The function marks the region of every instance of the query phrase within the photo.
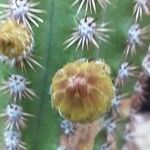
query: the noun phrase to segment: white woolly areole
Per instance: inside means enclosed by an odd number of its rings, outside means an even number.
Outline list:
[[[140,37],[141,35],[141,29],[139,25],[137,24],[133,24],[135,25],[132,25],[128,31],[128,42],[132,44],[137,44],[135,43],[139,44],[141,41]]]
[[[12,75],[9,77],[8,84],[8,85],[10,89],[10,91],[16,95],[18,95],[18,94],[23,92],[24,90],[25,92],[26,86],[26,80],[23,76],[19,75]]]
[[[119,78],[121,79],[128,78],[129,74],[129,65],[126,61],[125,63],[123,63],[120,67],[118,74]]]
[[[60,126],[63,130],[64,134],[69,135],[67,134],[72,134],[74,132],[74,128],[73,123],[67,120],[63,120],[61,123],[61,126]]]
[[[12,14],[11,14],[13,17],[21,19],[22,16],[22,19],[24,15],[25,16],[29,10],[29,5],[28,0],[14,0],[13,2],[12,0],[11,11]]]
[[[104,126],[106,129],[108,134],[113,133],[114,132],[116,128],[116,124],[115,121],[111,120],[113,119],[109,119],[104,122]]]
[[[21,140],[21,136],[20,132],[8,130],[6,132],[5,130],[4,137],[5,142],[6,150],[14,150],[19,149],[16,147],[19,147]]]
[[[119,69],[117,77],[115,83],[116,81],[116,85],[123,85],[125,81],[126,82],[127,81],[129,77],[133,77],[136,76],[137,68],[136,66],[133,66],[128,63],[129,62],[125,62],[123,63],[122,63]]]
[[[21,119],[22,113],[23,112],[22,107],[19,106],[14,104],[11,104],[7,106],[6,113],[7,116],[11,122],[17,122]]]
[[[96,24],[94,18],[90,17],[88,17],[85,19],[86,18],[81,19],[79,25],[79,29],[81,36],[85,37],[89,39],[92,37],[96,27]]]

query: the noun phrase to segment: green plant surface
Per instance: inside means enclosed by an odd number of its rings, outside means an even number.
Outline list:
[[[64,50],[63,42],[67,39],[70,34],[73,27],[77,25],[76,17],[80,19],[85,14],[82,11],[79,17],[76,16],[77,7],[71,8],[70,6],[73,1],[67,0],[42,0],[41,3],[40,8],[46,10],[48,13],[40,15],[44,19],[44,24],[40,24],[40,28],[33,27],[35,41],[34,54],[36,55],[36,59],[45,69],[35,67],[35,71],[28,68],[26,72],[23,72],[18,69],[11,68],[4,64],[0,64],[0,82],[4,78],[6,78],[8,74],[15,73],[19,73],[25,76],[28,80],[32,81],[32,88],[35,92],[37,94],[37,98],[34,98],[34,101],[27,100],[23,100],[24,111],[35,115],[27,121],[28,127],[23,131],[23,138],[26,143],[29,150],[56,150],[59,144],[60,126],[60,122],[62,119],[58,113],[52,108],[51,104],[50,93],[49,95],[51,81],[53,76],[55,72],[68,62],[81,58],[87,58],[98,59],[103,58],[107,64],[109,64],[112,69],[112,79],[116,74],[118,69],[121,62],[125,45],[127,34],[128,28],[134,23],[132,14],[133,10],[133,2],[130,0],[112,0],[112,5],[108,7],[105,11],[102,10],[97,7],[97,14],[93,15],[97,18],[97,22],[110,22],[110,26],[114,31],[110,33],[109,44],[100,43],[100,51],[94,48],[89,51],[75,51],[75,45],[71,47],[67,50]],[[131,57],[130,62],[139,65],[141,61],[147,50],[148,45],[146,48],[139,49],[138,53],[135,57]],[[0,93],[0,112],[5,108],[9,101],[9,97]],[[4,126],[3,119],[0,122],[0,149],[2,149],[3,144],[2,139]],[[97,139],[96,142],[95,150],[99,150],[100,145],[101,141],[105,141],[104,137],[100,134]],[[142,26],[146,25],[150,23],[150,19],[146,16],[141,23]],[[132,83],[124,90],[131,89],[132,91]],[[5,1],[0,0],[1,3]]]

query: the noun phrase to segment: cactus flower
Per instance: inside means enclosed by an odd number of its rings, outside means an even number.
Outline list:
[[[2,21],[0,24],[0,61],[10,65],[13,66],[15,65],[25,68],[25,64],[27,64],[32,68],[33,68],[32,64],[34,64],[38,66],[40,66],[37,61],[35,61],[32,53],[33,51],[33,47],[34,41],[32,33],[30,29],[24,25],[17,22],[18,21],[12,20],[5,20],[7,21]]]
[[[109,109],[111,105],[111,102],[114,96],[114,87],[113,89],[112,81],[110,75],[110,69],[108,65],[101,61],[93,61],[81,60],[77,60],[77,61],[70,63],[66,65],[60,70],[55,74],[52,80],[51,92],[52,100],[52,104],[60,113],[62,115],[66,118],[72,121],[77,122],[81,122],[81,123],[94,121],[95,120],[104,115]]]

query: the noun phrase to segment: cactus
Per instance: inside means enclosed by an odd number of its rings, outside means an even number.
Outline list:
[[[149,19],[150,11],[150,4],[149,0],[80,0],[42,0],[40,3],[35,0],[15,0],[0,0],[0,62],[0,119],[0,149],[13,150],[21,149],[36,150],[64,150],[68,148],[67,150],[101,150],[130,150],[129,146],[140,150],[142,146],[137,144],[136,138],[139,127],[136,125],[132,127],[133,122],[141,124],[140,119],[146,115],[141,116],[135,113],[144,108],[144,103],[149,97],[148,89],[149,87],[149,57],[150,50],[148,50],[150,35]],[[54,76],[57,71],[64,66],[81,58],[85,58],[89,64],[99,59],[103,59],[109,67],[106,66],[102,69],[109,74],[111,68],[111,76],[115,86],[116,97],[112,96],[112,87],[105,90],[111,93],[112,108],[107,110],[103,115],[95,112],[96,117],[92,118],[81,118],[86,119],[86,123],[75,118],[73,120],[68,117],[62,116],[52,107],[51,96],[54,102],[53,88]],[[98,73],[91,69],[91,74]],[[22,35],[17,35],[18,29]],[[50,92],[51,82],[53,87]],[[132,143],[131,138],[135,138]],[[76,79],[74,82],[80,82]],[[100,120],[96,120],[99,116]]]

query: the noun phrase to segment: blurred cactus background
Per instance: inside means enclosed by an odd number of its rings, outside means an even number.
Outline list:
[[[149,150],[150,148],[148,140],[142,143],[142,136],[148,139],[148,135],[150,128],[148,124],[150,119],[149,115],[150,107],[149,99],[150,87],[150,58],[150,49],[148,52],[150,38],[150,0],[110,0],[107,5],[100,6],[97,0],[93,0],[89,6],[94,2],[96,3],[96,13],[93,8],[91,12],[85,9],[86,5],[85,3],[79,12],[78,9],[81,1],[73,6],[72,5],[75,0],[41,0],[37,8],[47,12],[37,13],[42,20],[39,19],[38,25],[29,20],[33,33],[34,40],[33,53],[34,57],[37,62],[33,63],[34,70],[29,64],[25,70],[5,63],[0,63],[0,81],[1,85],[13,74],[18,74],[26,78],[26,82],[30,80],[29,89],[29,93],[34,101],[30,100],[30,96],[26,96],[20,101],[23,111],[29,115],[26,122],[26,128],[20,129],[22,134],[22,141],[26,143],[25,147],[29,150]],[[82,58],[93,60],[103,59],[111,69],[111,75],[114,85],[116,93],[116,97],[112,101],[112,109],[102,117],[91,123],[82,124],[66,120],[52,107],[51,102],[50,88],[54,74],[67,63],[75,61]],[[78,27],[81,19],[88,17],[93,17],[96,24],[101,25],[105,22],[109,24],[100,29],[104,31],[103,37],[96,36],[95,40],[97,44],[93,43],[83,47],[80,45],[76,52],[77,44],[76,41],[67,47],[68,42],[65,42],[73,32],[73,28]],[[7,107],[12,101],[13,98],[6,93],[0,92],[0,113],[3,114]],[[4,132],[6,129],[5,119],[1,116],[0,121],[0,149],[3,150],[6,145],[4,138]],[[16,0],[0,0],[1,4],[8,4]],[[6,150],[21,150],[14,148],[10,149],[6,148]],[[134,13],[135,5],[139,8]],[[7,19],[1,15],[1,20]],[[0,12],[4,11],[2,6]],[[144,127],[147,131],[143,132]],[[139,16],[135,14],[139,12]],[[142,129],[139,131],[140,125]],[[122,70],[126,72],[121,73]],[[143,123],[146,125],[142,127]],[[37,2],[35,0],[31,2]]]

